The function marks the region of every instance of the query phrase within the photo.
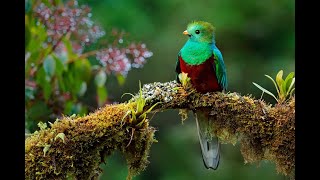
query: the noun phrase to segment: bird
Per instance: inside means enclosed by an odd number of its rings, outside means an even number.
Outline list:
[[[216,45],[215,36],[215,28],[211,23],[203,21],[192,21],[187,25],[187,29],[182,33],[188,36],[188,39],[179,52],[176,63],[176,78],[177,82],[181,83],[181,73],[186,73],[192,85],[197,92],[204,94],[208,92],[225,92],[228,86],[226,69],[222,54]],[[212,133],[212,119],[209,119],[209,113],[200,109],[197,109],[193,111],[196,122],[203,162],[206,168],[215,170],[218,168],[220,160],[220,147],[221,145],[217,136]]]

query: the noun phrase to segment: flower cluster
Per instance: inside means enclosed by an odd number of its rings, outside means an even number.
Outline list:
[[[75,46],[84,46],[94,42],[101,37],[105,35],[105,32],[91,20],[91,10],[88,6],[84,5],[79,6],[77,0],[70,0],[65,4],[48,6],[44,3],[40,3],[35,9],[36,15],[41,23],[46,27],[48,38],[46,43],[51,44],[55,46],[59,45],[59,39],[69,33],[77,43]]]
[[[132,56],[133,58],[132,67],[137,68],[139,68],[143,66],[146,62],[146,58],[148,58],[152,56],[154,54],[147,49],[145,44],[141,43],[137,44],[133,43],[129,45],[127,49],[126,47],[126,54],[128,54]]]
[[[97,53],[96,58],[105,66],[108,73],[112,73],[119,74],[126,76],[128,72],[131,68],[141,68],[146,63],[146,59],[152,56],[154,54],[147,49],[145,44],[140,44],[132,43],[127,47],[125,47],[120,49],[116,47],[110,47],[106,50],[100,51]]]
[[[105,35],[105,31],[102,30],[100,26],[95,25],[91,18],[91,10],[88,6],[84,5],[79,6],[77,0],[70,0],[65,3],[57,5],[51,0],[49,0],[47,4],[40,2],[34,10],[35,14],[39,21],[39,25],[41,24],[45,26],[48,38],[44,45],[46,46],[50,43],[54,48],[54,52],[60,57],[67,58],[67,48],[64,43],[60,43],[62,37],[70,38],[73,53],[80,55],[83,53],[85,46],[95,42],[100,38]],[[145,43],[130,43],[127,39],[125,44],[124,41],[128,34],[113,29],[110,33],[109,36],[115,40],[111,41],[106,45],[107,49],[97,51],[96,57],[105,68],[107,73],[121,74],[121,75],[126,76],[128,72],[133,68],[141,68],[146,63],[146,59],[154,55],[146,47]]]

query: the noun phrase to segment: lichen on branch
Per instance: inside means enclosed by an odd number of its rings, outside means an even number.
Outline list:
[[[101,172],[99,166],[113,151],[118,150],[123,153],[127,160],[129,172],[127,179],[130,179],[145,169],[148,163],[147,159],[152,143],[156,141],[154,137],[155,129],[149,125],[148,119],[132,121],[133,115],[127,114],[137,107],[136,101],[141,96],[146,100],[143,111],[147,112],[153,106],[152,112],[157,112],[168,109],[184,109],[180,112],[201,110],[207,113],[212,121],[214,133],[218,136],[222,143],[232,143],[241,142],[241,152],[246,162],[250,163],[268,160],[276,164],[277,171],[294,179],[295,163],[295,99],[293,95],[288,101],[273,106],[249,96],[243,96],[237,93],[229,93],[214,92],[203,94],[183,89],[176,81],[162,83],[157,82],[144,85],[141,92],[127,102],[120,104],[108,105],[86,116],[80,117],[65,117],[57,121],[48,128],[38,131],[26,139],[25,159],[26,165],[25,171],[26,179],[65,179],[69,176],[79,179],[91,179],[98,176]],[[64,136],[64,143],[61,137],[62,132]],[[60,138],[54,138],[60,133]],[[185,113],[181,115],[185,119]]]

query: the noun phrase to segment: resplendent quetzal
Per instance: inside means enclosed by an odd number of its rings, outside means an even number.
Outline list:
[[[225,91],[227,87],[227,79],[226,70],[222,55],[220,51],[217,47],[215,41],[214,27],[210,23],[202,21],[195,21],[188,24],[187,29],[182,33],[190,37],[179,52],[176,66],[177,80],[180,83],[179,74],[182,73],[187,73],[192,85],[198,92],[202,93],[218,91]],[[212,133],[212,119],[209,119],[209,115],[207,111],[195,110],[194,113],[196,119],[198,132],[204,165],[208,169],[210,168],[216,170],[219,164],[220,156],[220,143],[217,137]]]

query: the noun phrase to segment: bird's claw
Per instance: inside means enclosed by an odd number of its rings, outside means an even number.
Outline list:
[[[180,86],[182,87],[176,87],[173,89],[178,91],[178,95],[179,94],[183,96],[188,96],[194,92],[194,90],[192,90],[189,92],[186,91],[184,87]]]

